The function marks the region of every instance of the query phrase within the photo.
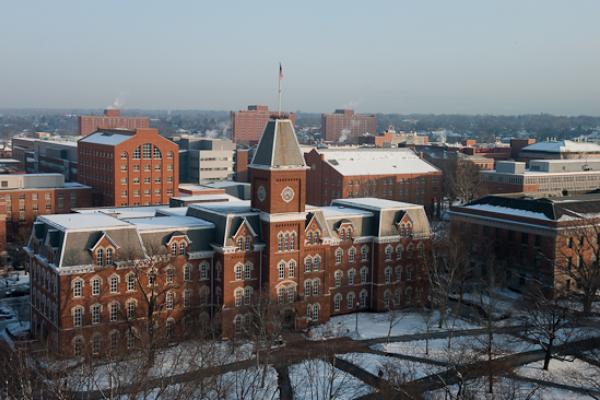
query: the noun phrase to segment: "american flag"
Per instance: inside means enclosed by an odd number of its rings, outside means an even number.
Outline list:
[[[279,78],[280,80],[283,79],[284,75],[283,74],[282,64],[280,62],[279,64]]]

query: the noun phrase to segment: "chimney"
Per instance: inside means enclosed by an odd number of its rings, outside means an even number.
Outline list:
[[[104,115],[108,117],[117,117],[121,116],[121,112],[119,109],[110,107],[104,110]]]

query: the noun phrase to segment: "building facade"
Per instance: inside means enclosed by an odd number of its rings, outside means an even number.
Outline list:
[[[193,327],[215,325],[226,339],[247,333],[258,316],[255,312],[257,301],[267,295],[274,312],[289,329],[297,329],[328,320],[333,315],[369,310],[378,311],[421,305],[427,296],[427,281],[422,257],[430,239],[429,225],[423,206],[372,198],[337,200],[328,207],[307,207],[306,165],[290,120],[269,120],[251,164],[252,200],[189,205],[183,215],[176,211],[138,218],[91,213],[75,218],[63,215],[43,216],[36,221],[27,249],[32,273],[32,330],[37,338],[65,355],[104,354],[135,346],[149,332],[171,338],[191,332]],[[148,293],[156,295],[153,308],[149,312]]]
[[[260,105],[250,105],[247,110],[242,110],[235,112],[231,111],[231,119],[232,139],[235,143],[250,144],[257,144],[262,134],[267,122],[272,116],[277,114],[277,112],[268,109],[268,106]],[[295,113],[286,113],[284,114],[292,120],[295,125],[296,117]]]
[[[6,225],[6,232],[9,239],[13,240],[18,238],[21,229],[28,229],[39,215],[66,213],[77,207],[90,207],[92,203],[92,191],[90,187],[76,183],[65,183],[63,174],[43,174],[0,175],[0,199],[5,203],[4,214]]]
[[[548,140],[548,141],[533,143],[526,146],[522,147],[518,154],[517,160],[527,162],[531,160],[546,159],[589,159],[600,158],[600,145],[590,142],[583,142],[567,140]]]
[[[309,169],[307,173],[308,191],[308,204],[326,205],[336,198],[373,197],[414,203],[424,205],[428,212],[432,212],[436,204],[441,198],[442,183],[441,182],[442,174],[440,170],[422,159],[410,149],[377,149],[340,147],[333,149],[313,149],[304,154]]]
[[[133,130],[141,128],[149,128],[149,117],[126,117],[121,115],[121,110],[114,108],[106,108],[102,116],[91,115],[79,117],[79,135],[85,136],[98,130],[111,129],[126,129]]]
[[[236,150],[236,145],[232,141],[224,139],[215,139],[198,136],[188,136],[173,138],[174,142],[179,146],[180,182],[205,184],[210,182],[233,179],[235,174]]]
[[[120,129],[98,131],[85,137],[78,142],[78,155],[79,163],[78,178],[80,182],[93,188],[95,206],[134,206],[168,204],[170,197],[176,195],[179,182],[179,155],[177,145],[159,134],[157,129],[147,128],[145,129],[128,130]]]
[[[332,113],[328,113],[322,114],[321,134],[324,140],[329,142],[352,143],[358,143],[359,137],[365,134],[375,134],[377,131],[377,120],[375,115],[367,115],[355,114],[353,110],[349,109],[339,109]]]

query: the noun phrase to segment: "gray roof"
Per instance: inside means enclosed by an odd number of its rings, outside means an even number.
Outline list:
[[[263,167],[304,167],[306,166],[303,154],[300,148],[293,126],[292,121],[288,119],[272,119],[268,121],[259,143],[253,159],[251,165]]]

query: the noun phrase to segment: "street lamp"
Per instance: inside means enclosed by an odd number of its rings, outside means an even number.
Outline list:
[[[358,311],[355,314],[355,328],[356,336],[358,337],[359,332],[358,327]],[[357,301],[356,306],[357,311],[359,308],[360,306],[360,302]]]

